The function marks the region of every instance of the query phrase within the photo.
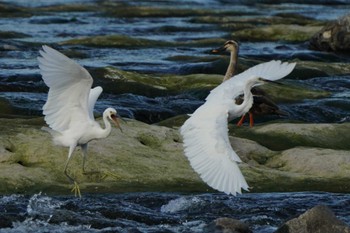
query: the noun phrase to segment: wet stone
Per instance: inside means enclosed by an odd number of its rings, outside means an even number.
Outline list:
[[[208,233],[213,233],[211,232],[220,233],[252,233],[252,232],[247,224],[241,221],[235,219],[229,218],[218,218],[206,226],[206,227],[203,232]]]
[[[310,40],[310,48],[317,50],[325,51],[344,52],[350,52],[350,16],[348,15],[335,21],[331,22],[316,33],[312,37]]]
[[[338,219],[332,211],[326,206],[319,205],[307,211],[303,214],[298,217],[288,221],[279,228],[275,233],[319,233],[323,232],[332,233],[346,233],[350,232],[350,228],[345,223]]]

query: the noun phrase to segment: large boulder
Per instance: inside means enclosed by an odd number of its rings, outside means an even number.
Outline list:
[[[223,217],[224,218],[220,218],[216,219],[210,223],[204,228],[203,232],[210,233],[214,233],[212,232],[219,233],[252,233],[252,232],[247,224],[241,221],[235,219]]]
[[[312,49],[324,51],[345,52],[350,52],[350,29],[349,31],[350,23],[350,14],[339,19],[329,23],[324,27],[312,36],[310,40],[310,46]]]
[[[254,127],[254,129],[230,127],[230,140],[233,148],[244,162],[240,164],[242,172],[246,178],[252,192],[293,191],[301,191],[314,190],[340,192],[350,192],[348,182],[350,175],[347,169],[349,165],[350,149],[330,149],[340,144],[334,136],[330,137],[328,142],[322,141],[327,134],[333,135],[331,130],[346,130],[347,124],[343,124],[341,128],[337,129],[338,124],[308,124],[299,125],[295,124],[269,124]],[[91,192],[153,191],[214,191],[207,186],[192,169],[183,152],[182,140],[177,127],[172,128],[156,125],[151,125],[129,119],[123,126],[123,133],[118,129],[114,128],[108,138],[90,142],[86,167],[88,172],[83,175],[80,147],[76,150],[69,165],[68,172],[79,182],[82,193]],[[26,193],[30,194],[41,191],[48,193],[68,193],[71,185],[63,173],[64,164],[67,158],[68,149],[53,145],[50,134],[40,129],[45,125],[42,118],[26,119],[0,119],[0,193]],[[299,131],[305,133],[299,139],[307,135],[315,141],[307,146],[302,140],[294,141],[289,137]],[[294,143],[279,150],[273,149],[280,144],[287,145],[289,140]],[[268,137],[276,129],[285,129],[276,136]],[[325,148],[319,148],[318,139]],[[257,132],[262,135],[253,140]]]
[[[78,181],[82,192],[109,192],[147,190],[203,190],[208,189],[191,168],[183,154],[181,140],[177,131],[164,127],[150,125],[136,121],[128,121],[123,128],[123,133],[114,128],[110,136],[106,139],[89,142],[88,157],[86,167],[88,171],[98,171],[96,172],[87,172],[86,176],[82,172],[82,161],[80,148],[74,153],[68,168],[68,173]],[[44,124],[42,118],[29,120],[13,119],[1,119],[0,134],[0,193],[32,193],[40,191],[51,193],[65,193],[70,185],[68,180],[63,173],[63,168],[68,152],[67,148],[60,147],[53,145],[50,134],[40,129]]]
[[[303,214],[296,218],[290,220],[283,224],[275,233],[326,233],[324,232],[331,233],[350,233],[350,228],[346,224],[337,218],[334,214],[329,208],[325,206],[319,205],[307,211]]]

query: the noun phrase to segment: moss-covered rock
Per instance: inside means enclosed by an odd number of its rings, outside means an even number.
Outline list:
[[[164,46],[168,44],[165,42],[158,41],[138,38],[133,38],[128,36],[120,35],[106,35],[104,36],[99,36],[85,37],[67,40],[68,41],[61,42],[62,46],[67,44],[72,45],[81,45],[99,47],[133,47],[137,48],[141,47],[145,47]]]
[[[197,89],[203,92],[195,94],[204,99],[208,93],[222,82],[222,75],[210,74],[171,75],[167,74],[144,74],[136,72],[119,70],[113,67],[106,67],[91,71],[94,77],[101,77],[96,80],[96,83],[102,82],[106,79],[114,81],[118,85],[106,86],[105,91],[107,92],[111,91],[119,93],[130,92],[150,96],[162,95],[174,93],[186,92],[191,91],[194,95]],[[313,88],[306,86],[302,86],[291,83],[285,83],[285,85],[265,85],[258,88],[260,88],[268,93],[270,97],[276,101],[281,101],[288,102],[299,101],[305,99],[313,99],[322,98],[330,96],[329,92]],[[113,90],[109,90],[109,88],[113,88]],[[290,93],[287,95],[284,93]]]
[[[318,77],[331,76],[349,74],[350,72],[350,67],[348,63],[336,62],[331,62],[309,61],[303,61],[299,60],[297,61],[296,61],[298,65],[293,73],[301,79],[307,79],[315,77]]]
[[[125,191],[129,185],[129,190],[137,190],[143,188],[147,190],[164,190],[171,189],[178,190],[187,189],[195,191],[205,190],[205,186],[191,168],[182,153],[182,146],[177,131],[164,127],[148,125],[137,121],[129,121],[124,125],[122,134],[118,129],[114,129],[109,137],[105,139],[89,143],[89,154],[86,167],[88,171],[84,176],[82,172],[82,161],[79,148],[75,152],[68,169],[69,173],[77,179],[83,192],[112,192]],[[1,178],[0,193],[7,193],[17,192],[31,193],[40,190],[49,193],[54,192],[69,193],[69,182],[63,173],[63,167],[68,153],[67,148],[54,146],[51,141],[51,137],[48,133],[41,130],[37,123],[42,121],[41,117],[39,120],[1,119],[0,148],[0,174]]]
[[[350,123],[334,124],[311,124],[281,123],[277,123],[273,124],[269,124],[253,127],[255,128],[237,128],[233,129],[235,135],[256,141],[260,144],[263,145],[272,150],[284,150],[299,146],[310,147],[327,148],[341,150],[350,150],[350,135],[347,133],[350,132]]]
[[[124,83],[127,88],[127,92],[135,93],[131,86],[135,86],[135,90],[139,85],[141,91],[143,92],[143,95],[147,95],[146,90],[149,90],[151,95],[160,94],[163,92],[168,94],[171,93],[178,93],[183,91],[201,89],[211,89],[218,85],[222,81],[222,77],[219,75],[202,74],[180,75],[171,75],[153,74],[153,75],[121,70],[117,69],[113,67],[108,67],[97,70],[100,75],[107,79],[112,80],[119,83],[119,84]]]
[[[28,10],[28,8],[17,6],[12,4],[0,3],[0,17],[7,17],[5,18],[12,17],[29,17],[33,15],[33,13]]]
[[[96,47],[105,47],[128,48],[137,48],[148,47],[146,48],[153,47],[165,47],[186,46],[190,46],[194,45],[199,46],[216,45],[221,42],[223,43],[225,40],[221,38],[214,38],[202,39],[186,41],[174,42],[154,40],[148,39],[130,37],[125,35],[114,34],[116,35],[105,35],[85,37],[78,38],[60,42],[61,45],[82,45]]]
[[[21,38],[29,37],[31,36],[23,33],[22,33],[11,31],[0,31],[0,39],[6,39]]]
[[[246,40],[253,41],[276,41],[301,42],[306,41],[316,32],[322,28],[319,26],[303,26],[291,24],[292,25],[279,24],[274,25],[264,26],[239,30],[232,33],[233,37],[239,40],[246,41]]]
[[[83,193],[90,192],[158,191],[203,191],[212,190],[202,182],[198,176],[192,169],[183,153],[182,141],[178,130],[160,126],[150,125],[133,120],[129,120],[123,127],[123,133],[118,129],[113,129],[111,134],[107,139],[89,142],[89,152],[85,174],[82,173],[82,160],[79,148],[74,154],[68,169],[69,174],[76,178]],[[325,125],[321,124],[305,124],[297,130],[299,124],[272,124],[261,127],[255,127],[257,131],[263,133],[264,140],[250,140],[250,135],[254,135],[252,130],[245,127],[242,131],[248,131],[246,137],[230,137],[232,146],[244,162],[240,166],[253,192],[268,191],[296,191],[315,190],[339,192],[350,192],[349,178],[350,149],[328,149],[337,147],[337,141],[334,136],[326,144],[323,140],[326,136],[320,136],[320,132],[330,135],[334,132],[339,130],[338,125],[334,124]],[[48,193],[69,193],[69,182],[63,173],[63,167],[67,157],[68,149],[53,145],[50,135],[40,129],[44,125],[42,117],[33,119],[0,119],[0,193],[35,193],[41,191]],[[322,144],[323,148],[314,146],[300,147],[306,144],[295,140],[289,149],[278,151],[274,149],[283,141],[287,141],[296,131],[302,132]],[[278,129],[285,128],[278,138],[274,137],[269,138],[267,133],[272,134]],[[343,131],[348,131],[348,124],[342,124]],[[235,127],[233,133],[237,136],[240,130]],[[345,135],[340,130],[339,135]]]
[[[106,13],[110,16],[121,17],[182,17],[198,15],[206,15],[211,14],[214,12],[210,10],[194,9],[185,8],[187,9],[178,9],[161,7],[141,6],[120,6],[119,4],[119,7],[115,7],[105,8],[106,9]]]

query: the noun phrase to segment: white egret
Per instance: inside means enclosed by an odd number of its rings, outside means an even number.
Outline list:
[[[91,140],[103,138],[107,137],[111,131],[111,125],[108,119],[114,122],[116,126],[120,128],[117,111],[113,108],[107,108],[103,113],[103,120],[106,128],[103,128],[95,121],[93,113],[94,106],[98,98],[102,92],[102,88],[98,86],[92,89],[93,79],[87,70],[74,61],[57,51],[47,46],[43,46],[38,58],[41,75],[45,83],[49,88],[47,100],[43,108],[46,123],[52,129],[48,131],[52,134],[54,143],[65,147],[69,147],[68,157],[64,167],[64,173],[74,185],[72,191],[81,196],[78,184],[67,172],[68,165],[74,151],[77,146],[81,146],[83,155],[83,172],[85,172],[85,162],[87,155],[87,145]]]
[[[252,128],[254,124],[254,115],[274,115],[285,116],[289,114],[279,109],[279,107],[269,98],[265,92],[260,89],[256,88],[252,88],[252,92],[254,97],[253,104],[251,108],[248,113],[249,115],[249,124]],[[221,53],[226,51],[230,52],[230,61],[226,72],[224,77],[223,82],[232,78],[236,70],[238,60],[238,56],[239,46],[237,42],[233,40],[230,40],[225,42],[223,46],[217,49],[212,50],[213,53]],[[238,122],[236,126],[240,126],[243,124],[246,114],[244,114]],[[237,103],[241,103],[243,101],[242,98],[237,98]]]
[[[203,181],[213,188],[226,193],[236,195],[236,193],[241,193],[241,189],[248,190],[248,185],[237,164],[241,160],[232,148],[230,142],[228,134],[228,120],[239,117],[248,112],[253,103],[253,96],[250,89],[255,86],[260,85],[267,81],[274,81],[282,78],[289,74],[295,67],[295,63],[283,63],[280,61],[270,61],[270,62],[259,64],[235,76],[224,82],[211,91],[207,97],[205,103],[199,107],[183,125],[180,130],[183,137],[184,147],[184,151],[193,169],[199,174]],[[242,94],[244,95],[242,104],[236,104],[235,99]]]

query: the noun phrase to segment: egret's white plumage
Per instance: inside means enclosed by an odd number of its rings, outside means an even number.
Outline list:
[[[248,190],[248,185],[237,164],[241,160],[232,148],[229,140],[228,131],[228,120],[239,117],[248,112],[253,103],[253,96],[250,90],[254,86],[262,84],[262,80],[267,80],[274,81],[282,78],[289,74],[295,67],[295,63],[283,63],[280,61],[270,61],[253,67],[239,74],[224,82],[210,92],[204,104],[198,108],[184,124],[180,131],[183,137],[185,154],[193,168],[207,184],[213,188],[228,194],[232,194],[241,193],[241,189]],[[244,94],[244,100],[242,104],[238,105],[234,101],[240,94]]]
[[[43,80],[49,88],[47,100],[43,108],[43,112],[46,122],[52,130],[51,131],[55,144],[61,145],[69,148],[68,158],[64,170],[66,176],[77,185],[73,178],[67,174],[66,169],[72,154],[76,146],[81,146],[83,153],[83,170],[87,151],[87,143],[92,140],[107,137],[111,131],[111,126],[108,119],[113,121],[119,127],[116,110],[112,108],[107,108],[103,114],[103,120],[106,128],[103,128],[95,121],[93,113],[94,106],[98,98],[102,92],[102,87],[96,87],[91,90],[93,79],[87,70],[74,61],[57,51],[47,46],[43,46],[43,50],[40,51],[41,57],[38,57],[39,65]]]

